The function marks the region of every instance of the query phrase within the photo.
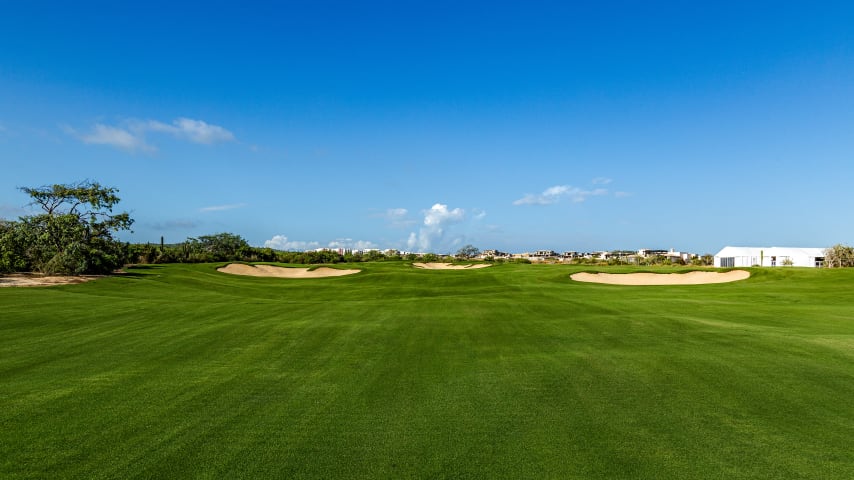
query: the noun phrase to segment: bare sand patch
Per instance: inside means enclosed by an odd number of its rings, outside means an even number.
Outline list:
[[[345,270],[322,267],[312,270],[308,268],[280,267],[268,265],[229,264],[229,265],[217,269],[217,271],[230,274],[261,277],[292,278],[321,278],[341,276],[353,274],[360,272],[362,270],[356,269],[349,269]]]
[[[0,287],[26,287],[49,286],[75,284],[87,282],[102,277],[97,275],[73,276],[47,276],[31,273],[16,273],[0,276]]]
[[[607,273],[588,273],[582,272],[570,275],[574,281],[618,285],[691,285],[725,283],[747,279],[751,273],[741,270],[733,270],[728,272],[693,271],[686,273],[672,273],[668,274],[646,273],[613,274]]]
[[[445,270],[451,270],[474,269],[483,268],[491,266],[490,264],[471,264],[465,265],[446,263],[438,263],[434,262],[428,263],[423,263],[419,262],[417,263],[413,263],[413,266],[424,269]]]

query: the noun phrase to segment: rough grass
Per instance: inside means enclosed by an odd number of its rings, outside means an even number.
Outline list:
[[[653,478],[854,478],[854,270],[755,269],[750,280],[720,285],[631,287],[572,282],[568,274],[591,267],[504,265],[469,271],[432,271],[413,268],[402,262],[359,265],[363,272],[347,277],[290,280],[232,276],[215,272],[216,265],[164,266],[134,269],[127,275],[74,286],[0,289],[0,477],[17,478]]]

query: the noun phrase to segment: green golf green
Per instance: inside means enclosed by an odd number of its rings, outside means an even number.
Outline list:
[[[149,266],[129,269],[129,273],[78,285],[0,289],[0,478],[703,478],[854,478],[854,269],[752,269],[748,280],[713,285],[621,286],[574,282],[570,274],[591,268],[545,265],[496,265],[490,268],[442,271],[417,269],[403,262],[359,264],[360,274],[318,279],[258,278],[216,272],[222,264]],[[641,271],[627,267],[599,269],[610,273]]]

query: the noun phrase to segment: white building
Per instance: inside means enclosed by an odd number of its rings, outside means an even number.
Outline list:
[[[656,257],[664,257],[672,262],[677,263],[681,262],[685,263],[689,263],[698,255],[686,252],[678,252],[671,248],[669,251],[665,250],[641,249],[637,250],[637,257],[645,258]]]
[[[824,260],[824,248],[771,247],[740,247],[726,246],[714,256],[714,267],[741,267],[764,266],[770,267],[787,266],[810,267],[822,267]]]

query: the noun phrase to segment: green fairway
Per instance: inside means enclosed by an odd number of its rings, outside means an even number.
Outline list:
[[[154,266],[133,269],[126,275],[58,288],[0,288],[0,478],[675,478],[783,478],[854,479],[854,269],[752,269],[750,280],[718,285],[626,287],[573,282],[568,276],[582,267],[542,265],[500,265],[477,270],[431,271],[393,262],[359,264],[360,274],[326,279],[281,279],[232,276],[217,272],[215,264]]]

